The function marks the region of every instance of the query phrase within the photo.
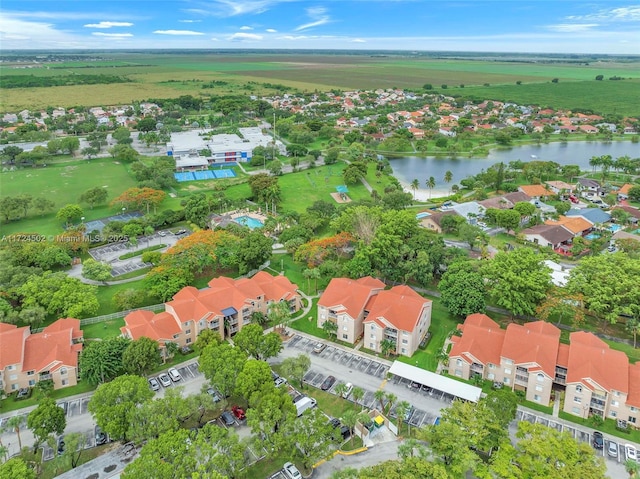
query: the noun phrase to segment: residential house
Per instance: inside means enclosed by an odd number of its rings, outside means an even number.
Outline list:
[[[626,212],[630,215],[628,221],[633,224],[637,224],[640,220],[640,209],[631,206],[625,205],[617,205],[612,208],[612,210],[616,209],[620,209]]]
[[[382,352],[382,345],[385,340],[390,341],[396,347],[391,351],[397,355],[412,356],[424,339],[431,323],[432,301],[424,298],[412,289],[405,285],[400,285],[387,290],[381,291],[370,300],[369,313],[363,321],[364,329],[364,346],[376,352]]]
[[[364,329],[363,322],[370,311],[372,298],[385,289],[385,284],[378,279],[367,276],[356,280],[347,278],[336,278],[332,279],[318,301],[318,309],[317,326],[321,328],[326,321],[331,321],[337,325],[336,338],[354,345],[363,335]]]
[[[0,389],[7,394],[26,388],[35,386],[37,382],[44,380],[53,380],[54,389],[77,385],[78,376],[78,365],[79,355],[82,349],[83,332],[80,328],[80,321],[73,318],[64,318],[56,321],[38,333],[31,333],[29,326],[21,327],[5,323],[0,323],[0,378]]]
[[[610,221],[611,217],[610,213],[606,212],[599,208],[575,208],[568,211],[565,216],[570,217],[581,217],[588,221],[594,225],[601,225]]]
[[[525,240],[547,247],[550,247],[556,250],[560,249],[563,245],[566,245],[573,239],[574,235],[572,232],[561,225],[555,225],[541,224],[522,230],[521,233]]]
[[[468,223],[472,225],[476,225],[478,221],[485,217],[486,208],[479,203],[475,201],[470,201],[464,203],[456,204],[452,206],[452,210],[457,214],[465,219]]]
[[[576,189],[583,197],[590,197],[598,195],[603,196],[607,193],[601,188],[600,183],[595,180],[590,179],[586,178],[579,178],[578,183]]]
[[[622,419],[633,425],[637,425],[640,408],[640,365],[630,365],[627,356],[622,352],[611,349],[606,343],[591,333],[582,331],[571,333],[569,344],[559,344],[560,330],[551,324],[541,321],[523,324],[509,324],[505,330],[501,330],[498,324],[483,314],[475,314],[469,316],[458,328],[462,334],[451,338],[453,344],[449,356],[449,374],[467,380],[477,375],[515,390],[525,391],[527,400],[544,405],[549,405],[552,390],[565,391],[564,412],[584,418],[595,414],[603,418]]]
[[[634,185],[627,183],[620,187],[620,188],[617,192],[618,201],[625,200],[629,199],[628,198],[629,191]]]
[[[545,183],[553,193],[557,195],[562,194],[572,194],[576,186],[562,181],[546,181]]]
[[[157,340],[162,350],[168,341],[182,347],[193,344],[202,330],[210,329],[219,333],[222,338],[233,336],[245,325],[251,322],[252,313],[257,312],[268,313],[269,307],[273,302],[288,302],[291,312],[299,311],[301,303],[297,285],[293,284],[284,276],[273,276],[261,270],[252,278],[233,279],[225,277],[214,278],[208,283],[209,287],[201,290],[191,286],[181,289],[170,302],[165,303],[165,311],[157,314],[142,310],[134,311],[125,316],[125,326],[121,328],[122,335],[134,340],[144,336]]]
[[[492,197],[478,202],[482,206],[487,209],[491,208],[498,209],[512,209],[515,204],[519,202],[528,202],[532,199],[524,193],[520,192],[513,192],[506,194]]]
[[[549,197],[554,195],[554,193],[545,188],[543,185],[522,185],[517,190],[525,194],[534,199],[545,199]]]
[[[563,216],[561,215],[558,220],[546,220],[545,225],[558,225],[562,226],[571,232],[574,238],[578,236],[583,236],[592,231],[594,224],[581,216]]]
[[[439,212],[435,212],[431,215],[419,218],[419,223],[421,226],[438,233],[442,233],[442,229],[441,222],[442,218],[448,215],[453,215],[457,214],[451,210],[449,211]]]

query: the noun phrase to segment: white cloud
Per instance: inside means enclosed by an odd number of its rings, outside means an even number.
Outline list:
[[[62,20],[93,20],[100,17],[109,17],[113,19],[121,19],[126,20],[137,19],[141,19],[143,18],[135,15],[116,14],[108,12],[79,11],[75,12],[51,11],[9,11],[5,10],[3,13],[10,16],[20,18],[39,19]]]
[[[359,38],[357,38],[352,40],[353,43],[366,43],[366,40]]]
[[[294,29],[294,31],[300,31],[319,26],[323,25],[331,21],[331,17],[328,15],[326,15],[327,10],[323,7],[310,7],[306,9],[307,14],[313,21],[307,23],[299,26]]]
[[[128,22],[118,22],[106,21],[102,21],[95,24],[85,24],[84,27],[89,28],[108,29],[114,27],[129,27],[135,24]]]
[[[600,25],[595,23],[587,24],[572,24],[566,23],[568,24],[562,24],[548,25],[547,29],[558,32],[565,32],[572,33],[588,31]]]
[[[272,28],[268,28],[270,29],[266,29],[266,32],[271,33],[277,33],[277,30]]]
[[[253,28],[249,26],[248,26],[244,25],[246,26],[242,26],[238,29],[243,30],[253,30]]]
[[[250,14],[260,14],[266,12],[271,7],[280,3],[290,2],[296,0],[212,0],[207,9],[187,9],[184,11],[212,16],[210,15],[225,17],[229,17]]]
[[[611,8],[607,9],[602,9],[594,13],[583,15],[575,15],[566,17],[567,20],[575,20],[580,21],[589,20],[591,21],[596,20],[610,22],[640,22],[640,5],[631,5],[626,7]]]
[[[181,23],[199,23],[203,20],[198,20],[187,19],[183,20],[177,20]]]
[[[189,36],[194,36],[205,35],[203,34],[205,33],[188,30],[157,30],[152,33],[157,34],[164,35]]]
[[[92,35],[97,36],[111,38],[122,38],[133,37],[133,34],[129,33],[110,33],[96,32],[92,32]]]
[[[228,39],[230,41],[259,41],[263,39],[263,36],[258,34],[248,33],[243,33],[239,32],[229,36]]]

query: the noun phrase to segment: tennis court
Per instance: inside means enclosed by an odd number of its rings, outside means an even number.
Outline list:
[[[209,170],[178,172],[174,173],[174,176],[178,182],[215,179],[228,178],[236,177],[236,173],[232,169],[226,168],[227,169]]]

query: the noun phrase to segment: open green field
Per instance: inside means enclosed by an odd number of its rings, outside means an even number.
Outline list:
[[[98,186],[107,188],[109,201],[127,189],[136,185],[134,178],[128,172],[125,165],[119,163],[110,158],[98,159],[52,164],[42,168],[28,168],[0,173],[0,180],[3,196],[16,196],[22,193],[28,193],[35,197],[41,196],[49,199],[55,203],[55,210],[43,216],[35,215],[32,211],[27,218],[2,225],[2,234],[8,234],[19,232],[36,232],[46,235],[53,235],[62,232],[62,226],[55,216],[55,211],[65,205],[71,203],[78,203],[80,195],[90,188]],[[97,206],[92,209],[86,204],[81,204],[84,210],[86,221],[116,214],[117,210],[106,205]]]
[[[492,93],[487,98],[498,100],[515,99],[501,96],[516,94],[507,87],[515,87],[516,80],[522,82],[517,91],[526,103],[555,105],[564,98],[567,104],[558,106],[589,108],[607,113],[624,113],[622,106],[636,104],[638,83],[626,81],[593,81],[596,75],[640,79],[640,62],[604,61],[590,58],[581,63],[574,61],[563,63],[556,58],[553,62],[525,58],[521,61],[450,59],[403,55],[372,56],[361,54],[241,53],[224,53],[212,51],[198,54],[111,52],[102,61],[58,63],[46,68],[28,70],[28,74],[41,77],[75,74],[84,75],[113,75],[125,77],[133,82],[101,85],[75,85],[44,88],[21,88],[0,90],[0,104],[3,111],[18,111],[24,108],[125,103],[152,98],[169,98],[183,95],[268,94],[277,91],[277,85],[305,91],[339,89],[420,88],[428,82],[437,88],[446,83],[450,91],[462,84],[467,88],[487,84],[493,85],[480,93]],[[10,65],[2,67],[2,75],[25,75],[25,69],[13,69]],[[545,90],[552,78],[558,78],[560,88],[555,90],[556,96]],[[212,88],[203,88],[204,84],[211,81],[224,82]]]

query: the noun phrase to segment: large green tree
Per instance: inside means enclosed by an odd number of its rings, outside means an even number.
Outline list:
[[[256,269],[267,261],[271,257],[272,251],[272,240],[259,231],[253,231],[240,240],[236,251],[236,255],[238,263],[239,273],[244,274]]]
[[[123,354],[123,362],[128,373],[143,376],[147,375],[152,369],[160,364],[162,359],[159,348],[158,342],[147,337],[143,336],[136,340],[130,342]]]
[[[303,387],[303,380],[304,376],[311,366],[311,361],[308,355],[304,354],[301,354],[297,356],[283,360],[281,367],[282,373],[291,380],[294,380],[299,383],[301,388]]]
[[[97,204],[103,203],[106,201],[108,194],[107,190],[103,187],[94,187],[87,190],[80,196],[79,201],[84,202],[90,205],[91,209]]]
[[[59,210],[56,214],[56,218],[61,221],[67,226],[71,225],[75,221],[80,220],[84,215],[84,211],[79,205],[75,204],[67,204]]]
[[[96,281],[105,282],[112,278],[111,270],[113,270],[109,264],[97,261],[91,258],[87,258],[83,263],[82,276],[88,279]]]
[[[295,420],[297,413],[296,409],[286,388],[276,388],[271,381],[271,388],[266,388],[255,394],[251,398],[249,402],[250,408],[246,411],[247,423],[253,433],[262,439],[263,443],[268,450],[274,450],[280,443],[282,434],[284,430],[283,426],[286,422]]]
[[[5,462],[0,465],[0,479],[37,479],[36,471],[28,466],[26,462],[20,457],[14,457]]]
[[[40,401],[38,405],[27,417],[27,427],[31,429],[35,438],[34,451],[38,448],[41,443],[45,441],[48,437],[54,433],[58,435],[62,434],[66,426],[66,415],[64,410],[56,404],[52,398],[45,397]]]
[[[154,394],[149,387],[146,378],[130,375],[123,375],[108,383],[100,385],[96,390],[88,404],[88,409],[99,426],[114,439],[126,441],[129,436],[133,416],[137,407],[151,399]]]
[[[261,326],[255,323],[251,323],[242,327],[240,331],[234,336],[234,344],[245,352],[249,356],[253,357],[260,360],[264,360],[276,356],[282,349],[282,342],[281,337],[277,334],[272,332],[265,334]]]
[[[80,369],[83,379],[91,384],[95,385],[113,380],[124,372],[123,355],[130,343],[129,339],[121,337],[109,338],[100,341],[92,341],[87,343],[83,349],[80,358]]]
[[[444,306],[453,314],[460,317],[465,317],[470,314],[484,312],[486,307],[486,291],[483,277],[478,271],[477,265],[470,261],[460,261],[449,265],[447,271],[443,274],[438,286]]]
[[[218,345],[208,345],[202,352],[200,356],[199,366],[205,377],[211,384],[216,389],[225,397],[229,396],[236,390],[236,382],[239,374],[242,370],[247,359],[247,355],[239,348],[234,347],[227,343],[222,343]]]
[[[550,269],[543,264],[541,255],[528,248],[519,248],[513,251],[497,253],[493,259],[485,263],[481,270],[486,279],[489,293],[496,304],[508,310],[514,315],[534,316],[536,308],[545,298],[547,292],[551,286]]]
[[[22,297],[23,307],[40,306],[46,309],[49,314],[70,317],[86,317],[96,313],[99,306],[96,294],[98,290],[96,286],[84,284],[77,279],[70,277],[62,272],[55,272],[45,271],[41,276],[33,275],[21,286],[17,289],[17,293]]]

